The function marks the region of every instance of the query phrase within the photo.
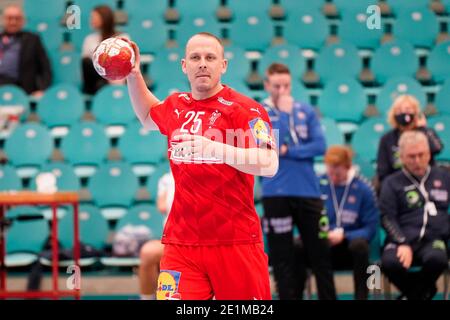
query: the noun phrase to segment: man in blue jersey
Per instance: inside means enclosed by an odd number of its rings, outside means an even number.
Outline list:
[[[298,285],[301,276],[299,270],[296,270],[293,239],[293,226],[296,225],[300,232],[308,261],[316,278],[319,299],[334,300],[336,296],[329,247],[327,238],[328,222],[326,215],[322,215],[323,203],[320,197],[319,181],[314,171],[314,157],[323,155],[326,149],[326,143],[321,126],[313,108],[307,104],[295,101],[291,95],[291,77],[289,69],[283,64],[274,63],[266,70],[265,89],[270,95],[267,99],[263,101],[263,105],[268,113],[274,129],[279,131],[279,171],[273,178],[262,178],[263,203],[264,209],[263,227],[267,237],[270,258],[280,299],[302,299],[302,293]]]
[[[367,269],[369,265],[370,243],[375,236],[379,220],[379,214],[373,189],[365,178],[357,174],[352,165],[352,151],[346,146],[337,145],[329,147],[324,157],[327,173],[320,178],[321,189],[330,226],[328,237],[331,247],[332,261],[334,269],[348,269],[350,266],[353,270],[355,300],[367,300],[368,296],[367,277]]]

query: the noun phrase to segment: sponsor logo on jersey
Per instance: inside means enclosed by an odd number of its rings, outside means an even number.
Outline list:
[[[267,144],[272,147],[274,146],[274,143],[272,138],[270,134],[270,128],[268,124],[260,118],[255,118],[249,122],[249,125],[254,138],[257,145]]]
[[[209,119],[209,126],[213,126],[216,121],[221,115],[221,113],[217,110],[215,110],[211,115]]]
[[[178,95],[178,98],[183,98],[187,101],[190,101],[191,100],[188,94],[186,93],[182,93]]]
[[[181,275],[181,272],[170,270],[161,270],[158,278],[157,295],[157,300],[165,300],[169,299],[175,295],[175,299],[178,292],[178,287]]]
[[[180,116],[184,111],[185,110],[182,110],[180,111],[177,107],[174,111],[177,116],[178,120]]]
[[[217,101],[225,105],[230,106],[234,103],[233,102],[226,100],[222,97],[218,97],[218,100]]]
[[[261,112],[256,108],[250,108],[250,112],[251,111],[257,112],[260,116],[261,114]]]

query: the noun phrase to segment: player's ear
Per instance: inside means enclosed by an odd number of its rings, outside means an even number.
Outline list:
[[[186,59],[182,58],[184,59],[181,59],[181,64],[183,73],[186,74],[187,74],[186,67]]]
[[[222,66],[222,74],[225,74],[227,70],[228,65],[228,61],[227,59],[223,59]]]

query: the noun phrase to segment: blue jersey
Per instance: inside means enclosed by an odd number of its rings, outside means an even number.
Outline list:
[[[318,180],[314,170],[314,157],[324,155],[326,148],[326,144],[322,128],[315,111],[310,105],[298,102],[294,103],[293,109],[290,114],[280,111],[274,107],[270,99],[266,99],[262,104],[268,113],[273,127],[274,131],[278,130],[278,146],[286,145],[288,149],[287,154],[279,156],[279,169],[276,175],[271,178],[267,178],[263,177],[261,182],[263,197],[275,197],[284,196],[307,197],[320,198],[320,189]]]
[[[375,194],[368,181],[361,177],[356,176],[350,179],[346,185],[340,185],[334,186],[336,197],[336,203],[334,204],[330,182],[327,175],[320,176],[320,183],[322,194],[325,204],[326,212],[329,219],[330,230],[340,227],[344,229],[345,238],[352,240],[356,238],[362,238],[371,241],[375,234],[379,223],[379,211],[376,204]],[[339,217],[336,213],[335,205],[341,209]],[[346,187],[348,185],[348,190],[344,202],[342,203]]]

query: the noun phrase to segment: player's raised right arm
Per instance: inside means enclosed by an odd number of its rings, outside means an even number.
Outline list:
[[[147,87],[140,69],[140,58],[139,49],[135,43],[127,39],[123,39],[130,43],[135,53],[135,64],[131,72],[126,79],[127,79],[127,85],[131,102],[135,113],[143,126],[149,130],[158,130],[158,127],[150,117],[150,109],[154,106],[161,102]]]

